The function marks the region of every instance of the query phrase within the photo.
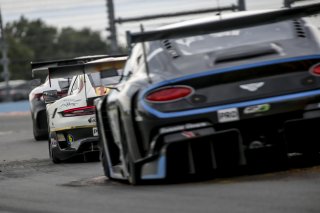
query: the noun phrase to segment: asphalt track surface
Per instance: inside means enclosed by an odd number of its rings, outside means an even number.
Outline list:
[[[33,141],[31,121],[29,115],[7,116],[1,115],[0,121],[0,212],[24,212],[28,213],[47,212],[64,212],[73,213],[104,212],[121,213],[125,212],[140,213],[149,212],[188,213],[203,212],[232,213],[265,212],[272,213],[276,212],[299,213],[320,213],[320,166],[295,167],[285,171],[272,172],[250,175],[240,175],[229,177],[221,177],[209,180],[202,180],[179,183],[133,186],[123,183],[108,180],[103,175],[102,167],[100,162],[82,163],[68,163],[55,165],[48,160],[47,141]]]

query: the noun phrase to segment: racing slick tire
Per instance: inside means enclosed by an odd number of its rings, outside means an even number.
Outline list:
[[[36,141],[45,140],[46,138],[46,136],[45,135],[41,135],[36,129],[34,125],[33,126],[33,134],[34,138]]]
[[[36,128],[36,122],[33,118],[32,121],[33,129],[33,133],[34,139],[37,141],[44,140],[48,137],[46,136],[48,135],[44,134],[39,133],[39,132]]]
[[[106,157],[104,152],[103,151],[101,158],[101,160],[105,176],[109,179],[111,180],[112,179],[110,174],[110,170],[108,165],[108,161]]]

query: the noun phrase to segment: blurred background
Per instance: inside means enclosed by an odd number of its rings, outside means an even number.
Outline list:
[[[0,102],[9,101],[18,101],[27,99],[32,87],[29,82],[31,78],[30,62],[56,59],[71,58],[85,55],[126,53],[126,31],[139,31],[140,24],[144,25],[145,30],[150,30],[169,23],[210,15],[217,15],[221,12],[226,13],[241,10],[274,9],[318,2],[319,0],[204,0],[163,0],[159,1],[143,0],[55,0],[0,0],[1,15],[0,62]],[[319,17],[313,17],[317,27],[319,27]],[[0,112],[5,110],[7,105],[0,105]]]

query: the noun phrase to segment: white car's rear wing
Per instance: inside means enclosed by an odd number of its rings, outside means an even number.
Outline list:
[[[48,61],[32,62],[31,63],[32,77],[34,78],[39,76],[48,75],[48,68],[60,66],[69,65],[73,65],[86,63],[90,61],[102,59],[107,58],[119,57],[123,57],[127,55],[94,55],[92,56],[84,56],[71,59],[52,60]]]
[[[50,67],[46,68],[48,69],[48,74],[50,79],[55,78],[63,78],[72,77],[76,75],[93,73],[100,72],[106,72],[105,76],[111,77],[114,76],[119,75],[113,70],[121,69],[123,68],[127,60],[127,56],[122,56],[118,57],[110,57],[96,60],[81,64],[69,65]],[[108,75],[109,70],[110,71],[110,75]]]

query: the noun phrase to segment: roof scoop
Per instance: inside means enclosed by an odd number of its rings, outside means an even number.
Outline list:
[[[273,44],[264,44],[262,45],[256,45],[244,46],[232,48],[217,52],[215,58],[215,64],[224,63],[235,61],[248,59],[265,56],[277,54],[278,55],[283,53],[282,49],[280,46]]]

